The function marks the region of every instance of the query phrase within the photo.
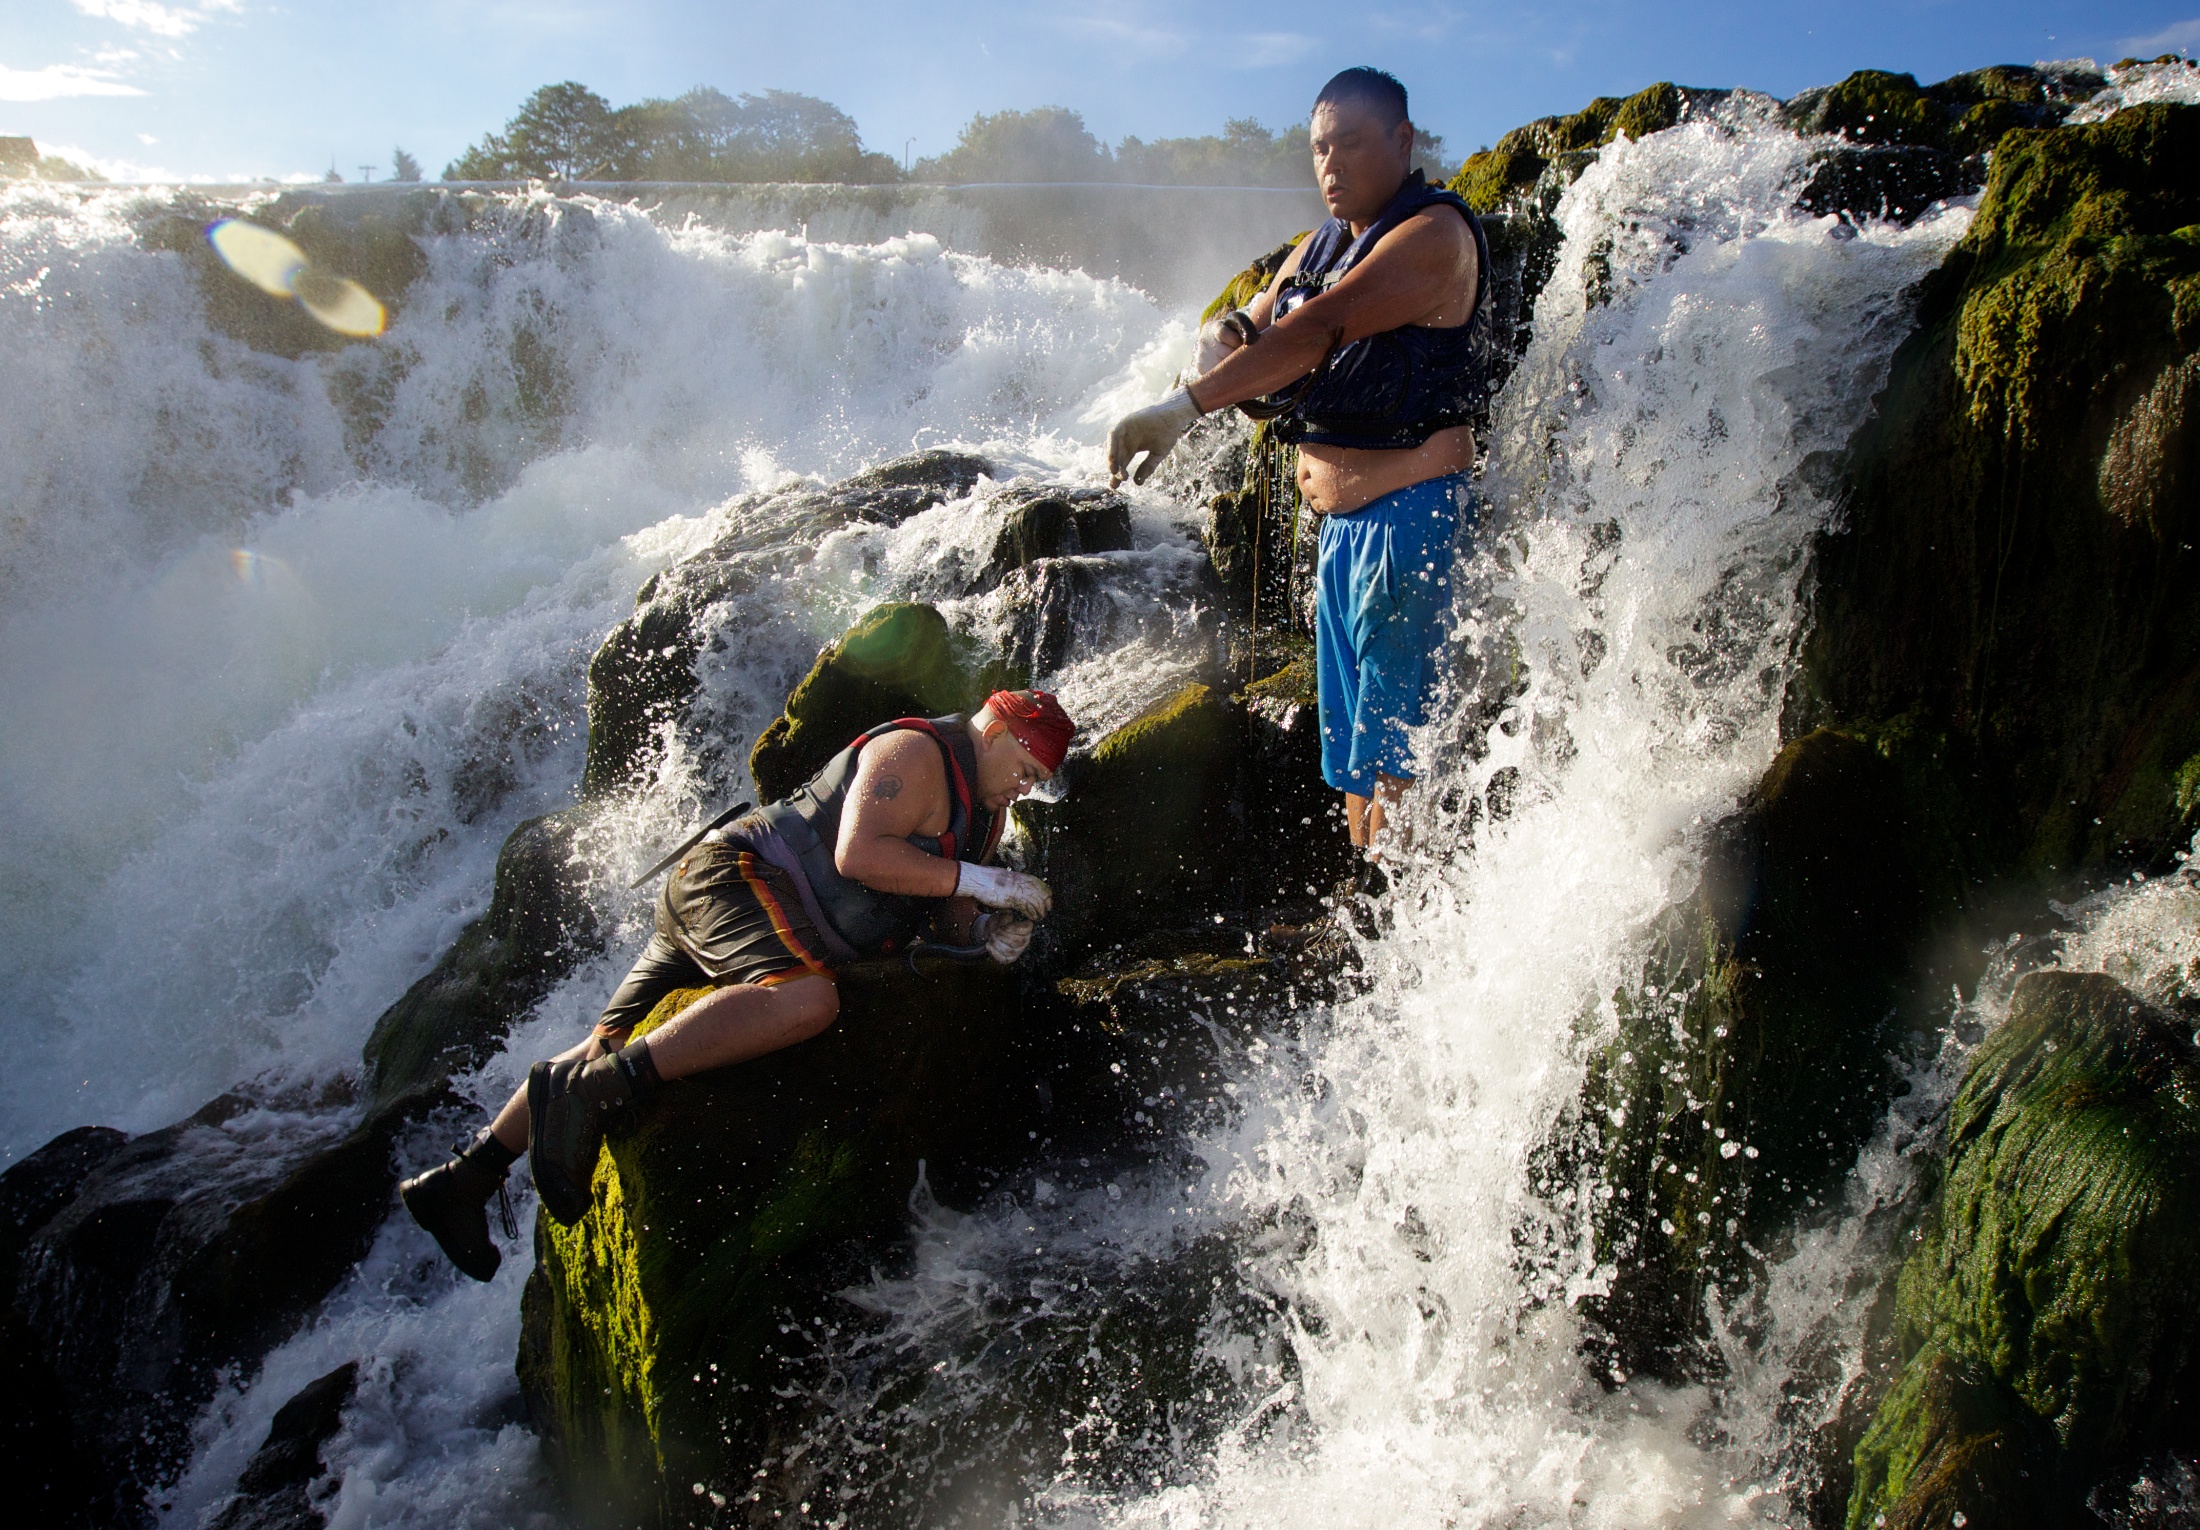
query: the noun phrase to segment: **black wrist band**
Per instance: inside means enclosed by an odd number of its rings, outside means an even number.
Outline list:
[[[1243,309],[1235,309],[1221,316],[1218,322],[1221,326],[1236,335],[1243,346],[1249,346],[1257,342],[1261,331]]]

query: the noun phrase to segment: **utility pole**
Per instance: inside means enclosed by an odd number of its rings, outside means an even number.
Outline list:
[[[372,171],[375,167],[371,165],[363,165],[358,167],[360,172],[362,183],[371,183],[371,175]]]

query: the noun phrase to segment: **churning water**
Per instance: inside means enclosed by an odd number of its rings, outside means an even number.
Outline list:
[[[1825,463],[1862,420],[1909,321],[1908,293],[1966,227],[1966,207],[1861,230],[1789,209],[1808,146],[1735,100],[1724,116],[1607,149],[1560,203],[1565,242],[1526,356],[1501,400],[1455,634],[1462,678],[1503,665],[1519,689],[1493,718],[1458,685],[1425,741],[1429,781],[1387,932],[1367,942],[1368,992],[1216,1041],[1217,1101],[1137,1156],[1065,1158],[958,1212],[913,1195],[914,1256],[850,1293],[845,1338],[816,1386],[818,1521],[1199,1525],[1678,1525],[1793,1520],[1798,1452],[1861,1328],[1846,1278],[1869,1255],[1967,1035],[1995,1018],[1992,982],[1856,1168],[1850,1212],[1801,1237],[1748,1314],[1727,1316],[1729,1380],[1696,1390],[1590,1376],[1569,1299],[1597,1288],[1585,1196],[1537,1199],[1527,1160],[1566,1103],[1661,910],[1693,886],[1704,831],[1770,763],[1811,536],[1832,516]],[[306,1085],[350,1075],[371,1022],[485,904],[496,848],[516,822],[568,802],[581,765],[586,660],[644,578],[752,513],[751,493],[801,474],[831,478],[917,446],[968,444],[1014,472],[1095,478],[1107,420],[1159,392],[1187,353],[1192,321],[1123,284],[951,253],[925,235],[852,246],[662,221],[618,204],[515,194],[426,244],[430,265],[379,344],[288,362],[212,331],[193,277],[133,238],[165,193],[23,188],[0,194],[0,857],[0,999],[10,1027],[0,1140],[11,1157],[80,1122],[158,1127],[243,1077]],[[326,1455],[333,1526],[551,1523],[555,1512],[512,1380],[524,1246],[487,1287],[457,1279],[401,1215],[308,1328],[216,1398],[191,1469],[161,1500],[180,1527],[219,1504],[283,1398],[344,1359],[364,1360],[360,1389]],[[726,611],[729,647],[702,659],[705,706],[740,753],[820,646],[874,600],[940,593],[940,568],[983,552],[999,514],[985,485],[896,528],[849,527]],[[1100,726],[1125,718],[1203,660],[1192,508],[1148,494],[1114,573],[1115,618],[1079,639],[1055,683]],[[644,935],[644,896],[617,890],[698,808],[698,766],[680,748],[592,842],[612,949],[561,984],[471,1087],[486,1102],[588,1023]],[[2166,981],[2189,960],[2195,895],[2178,880],[2081,908],[2062,960]],[[986,1454],[1014,1462],[1011,1490],[963,1486]],[[1521,1226],[1540,1225],[1569,1256],[1522,1260]],[[1164,1407],[1142,1383],[1138,1345],[1176,1387]],[[981,597],[951,615],[970,628],[999,619]]]

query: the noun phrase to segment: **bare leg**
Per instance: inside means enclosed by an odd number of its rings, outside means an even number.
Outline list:
[[[1376,793],[1371,797],[1349,792],[1344,793],[1349,837],[1355,847],[1371,853],[1371,858],[1380,858],[1373,842],[1387,824],[1387,809],[1396,805],[1406,787],[1411,784],[1410,779],[1378,773]]]
[[[650,1057],[660,1077],[667,1081],[750,1060],[814,1037],[829,1027],[837,1016],[839,1001],[835,979],[812,974],[770,987],[744,985],[717,989],[688,1007],[647,1037]]]
[[[665,1081],[764,1056],[817,1035],[830,1026],[838,1013],[838,993],[834,979],[812,975],[769,987],[744,985],[717,989],[691,1005],[648,1036],[650,1060]],[[526,1086],[522,1085],[497,1115],[490,1129],[501,1144],[517,1154],[528,1150],[529,1123]],[[591,1060],[617,1049],[621,1043],[593,1036],[552,1060]]]

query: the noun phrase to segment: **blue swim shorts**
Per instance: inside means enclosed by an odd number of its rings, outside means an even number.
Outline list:
[[[1437,657],[1450,604],[1450,575],[1460,520],[1474,525],[1478,505],[1467,476],[1455,474],[1409,486],[1349,513],[1322,516],[1316,577],[1316,644],[1323,777],[1332,788],[1372,796],[1377,774],[1411,778],[1407,729],[1423,723],[1437,675]]]

